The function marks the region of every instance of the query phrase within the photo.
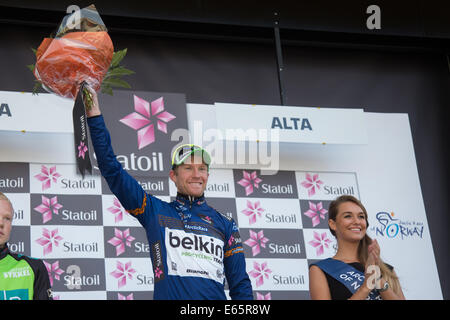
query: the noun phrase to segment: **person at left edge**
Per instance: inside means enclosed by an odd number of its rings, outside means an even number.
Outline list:
[[[179,146],[173,154],[170,178],[176,185],[178,193],[176,199],[169,203],[161,200],[147,193],[137,181],[126,172],[117,160],[111,145],[111,140],[99,107],[97,96],[94,90],[88,88],[92,95],[93,107],[86,110],[88,125],[99,168],[109,187],[129,213],[136,218],[145,229],[150,249],[154,278],[154,300],[225,300],[225,278],[228,283],[230,297],[234,300],[252,300],[253,296],[251,283],[247,273],[244,253],[238,228],[233,219],[222,214],[209,206],[206,202],[204,194],[209,175],[210,158],[206,151],[200,147],[192,145]]]
[[[48,273],[46,268],[42,260],[36,259],[19,254],[14,253],[9,250],[7,243],[11,233],[13,216],[14,212],[12,204],[8,198],[4,194],[0,192],[0,300],[52,300],[52,295]]]

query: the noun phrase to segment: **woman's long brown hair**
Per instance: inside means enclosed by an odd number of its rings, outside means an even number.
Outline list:
[[[339,206],[343,203],[347,202],[351,202],[355,204],[361,208],[364,214],[366,222],[366,227],[369,228],[368,216],[367,211],[361,202],[356,198],[350,195],[344,195],[339,197],[330,203],[328,213],[329,211],[329,219],[335,221],[339,211]],[[395,274],[382,260],[380,268],[381,274],[391,287],[396,294],[400,294],[400,285],[398,277]],[[372,239],[367,235],[367,228],[366,233],[363,239],[361,239],[358,247],[358,251],[357,255],[360,263],[365,266],[368,259],[368,246],[372,243]],[[329,227],[331,233],[336,237],[336,232]]]

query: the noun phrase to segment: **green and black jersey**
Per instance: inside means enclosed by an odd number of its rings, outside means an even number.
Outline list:
[[[0,251],[0,300],[51,300],[51,293],[49,277],[47,270],[42,260],[32,258],[23,255],[10,252],[7,246]]]

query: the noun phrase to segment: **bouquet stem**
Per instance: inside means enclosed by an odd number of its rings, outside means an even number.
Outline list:
[[[93,99],[91,94],[87,88],[86,88],[84,84],[82,87],[82,95],[84,104],[87,110],[91,110],[93,105]]]

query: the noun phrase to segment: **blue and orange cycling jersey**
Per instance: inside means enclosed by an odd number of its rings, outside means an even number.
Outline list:
[[[221,214],[207,204],[204,197],[194,198],[179,194],[173,202],[167,203],[145,192],[139,183],[125,171],[117,160],[111,145],[111,139],[102,116],[97,116],[88,119],[93,144],[99,168],[109,187],[127,211],[137,218],[146,231],[154,275],[154,299],[207,299],[222,300],[226,299],[224,288],[227,279],[231,299],[253,299],[251,283],[247,274],[244,254],[238,228],[233,219]]]

